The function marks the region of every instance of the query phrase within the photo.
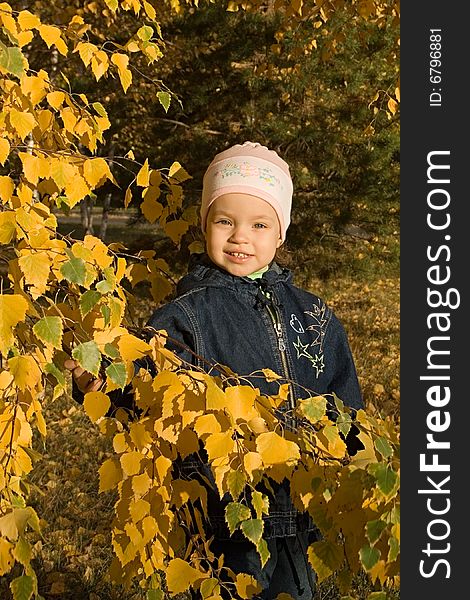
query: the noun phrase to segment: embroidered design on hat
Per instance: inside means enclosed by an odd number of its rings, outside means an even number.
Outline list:
[[[254,165],[247,161],[241,163],[229,162],[225,163],[220,169],[216,171],[216,175],[220,175],[223,180],[230,177],[239,176],[245,178],[250,177],[254,177],[272,187],[279,186],[282,190],[283,188],[281,181],[272,171],[269,167],[261,167]]]

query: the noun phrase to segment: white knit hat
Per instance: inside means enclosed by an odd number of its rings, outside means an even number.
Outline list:
[[[270,150],[265,146],[247,141],[243,145],[238,144],[216,155],[207,169],[204,176],[201,209],[201,227],[205,233],[207,216],[210,206],[217,197],[230,193],[242,193],[258,197],[270,204],[276,212],[280,224],[281,240],[285,241],[286,231],[290,223],[290,215],[292,202],[293,186],[288,164],[274,151]]]

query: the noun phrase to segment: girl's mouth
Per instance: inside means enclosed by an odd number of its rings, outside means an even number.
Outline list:
[[[224,253],[226,254],[228,258],[231,262],[242,263],[246,261],[251,258],[252,258],[252,255],[240,252],[228,252]]]
[[[247,258],[252,255],[249,255],[244,253],[238,252],[228,252],[229,255],[238,258]]]

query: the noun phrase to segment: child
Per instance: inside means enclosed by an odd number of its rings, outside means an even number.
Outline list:
[[[288,408],[293,408],[297,400],[315,394],[334,393],[348,406],[358,410],[363,405],[354,364],[343,326],[320,298],[294,286],[291,272],[274,262],[276,251],[284,242],[289,225],[293,187],[287,163],[275,152],[259,144],[246,142],[217,154],[204,174],[201,210],[201,224],[206,244],[206,253],[192,258],[188,274],[178,283],[176,298],[155,311],[147,324],[150,329],[164,329],[175,342],[168,346],[187,362],[207,370],[209,364],[224,364],[241,376],[267,368],[292,381]],[[263,569],[253,544],[241,538],[231,538],[224,520],[224,503],[215,492],[209,495],[209,517],[215,554],[224,554],[224,563],[235,571],[253,574],[264,589],[258,598],[273,600],[281,592],[289,593],[295,600],[312,600],[314,593],[314,573],[307,560],[306,548],[315,538],[315,529],[310,519],[296,510],[290,499],[288,481],[274,486],[274,497],[270,497],[270,515],[265,519],[264,534],[271,556]],[[101,384],[71,361],[75,380],[82,391],[97,390]],[[262,394],[276,394],[277,385],[257,378],[256,383]]]

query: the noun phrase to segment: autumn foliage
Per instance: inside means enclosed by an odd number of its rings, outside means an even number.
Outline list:
[[[225,515],[230,532],[238,530],[255,544],[264,564],[269,556],[263,533],[263,517],[269,510],[269,496],[258,490],[260,482],[290,480],[295,507],[310,514],[323,535],[307,552],[320,582],[334,574],[344,595],[348,594],[354,574],[366,570],[377,589],[370,598],[386,597],[380,590],[399,586],[399,441],[394,422],[359,412],[353,417],[338,398],[333,396],[334,414],[327,410],[327,397],[313,396],[300,402],[294,415],[295,429],[285,427],[277,409],[286,399],[290,383],[269,370],[240,377],[227,368],[219,379],[186,365],[165,348],[164,332],[145,342],[131,326],[132,287],[148,280],[155,303],[163,301],[173,290],[168,265],[151,250],[131,256],[121,244],[108,245],[90,234],[80,241],[58,235],[54,208],[72,207],[107,182],[117,184],[106,158],[95,156],[111,124],[105,106],[74,90],[65,76],[53,79],[46,70],[33,71],[28,64],[28,47],[37,42],[65,57],[76,54],[95,81],[114,77],[125,94],[134,81],[132,63],[137,55],[151,65],[163,56],[164,44],[154,5],[146,0],[105,0],[104,7],[115,19],[126,10],[135,14],[135,31],[125,45],[107,41],[76,14],[64,28],[42,21],[40,16],[1,2],[0,75],[1,110],[0,241],[6,271],[0,295],[0,575],[6,575],[19,563],[23,572],[10,583],[13,599],[39,597],[28,532],[40,530],[40,517],[28,503],[30,474],[39,455],[33,444],[35,433],[47,440],[47,424],[43,415],[44,403],[67,392],[64,359],[73,357],[87,370],[106,379],[104,390],[85,395],[84,408],[89,417],[112,442],[115,454],[100,467],[100,491],[117,491],[112,537],[115,559],[110,571],[115,582],[127,585],[140,580],[150,600],[174,595],[192,588],[199,589],[203,598],[217,600],[223,586],[236,598],[252,598],[257,586],[248,575],[235,575],[213,556],[205,531],[206,491],[199,481],[179,478],[172,465],[203,447],[209,459],[218,494],[230,496]],[[177,161],[160,170],[136,161],[131,151],[122,160],[135,175],[130,186],[122,192],[124,207],[136,202],[147,220],[158,225],[177,246],[195,220],[195,210],[183,208],[183,184],[190,176]],[[136,414],[119,411],[109,418],[110,392],[132,385]],[[354,422],[364,448],[350,458],[343,440]],[[261,377],[279,382],[278,394],[269,398],[261,395],[255,382]],[[134,360],[150,357],[157,368],[156,376],[143,369],[135,375]],[[163,86],[155,91],[164,111],[168,109],[171,94]]]

